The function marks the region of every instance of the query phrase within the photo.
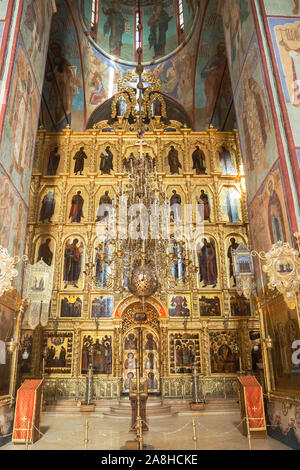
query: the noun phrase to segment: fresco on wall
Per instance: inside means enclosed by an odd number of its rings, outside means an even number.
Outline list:
[[[250,0],[220,0],[223,4],[223,19],[225,40],[227,52],[228,63],[230,71],[232,87],[234,91],[235,89],[243,67],[244,60],[248,50],[249,44],[255,30],[253,18],[251,10],[251,4]]]
[[[27,216],[28,209],[24,202],[20,197],[8,178],[5,176],[0,167],[0,186],[1,190],[0,195],[0,245],[7,249],[11,257],[12,256],[22,256],[25,242],[25,236]],[[18,290],[21,285],[21,280],[19,275],[14,281],[14,285]]]
[[[30,181],[32,160],[39,109],[39,103],[40,99],[35,80],[29,63],[28,62],[22,43],[19,42],[16,57],[7,109],[3,132],[1,147],[2,163],[9,176],[14,182],[16,188],[26,199],[28,195],[28,190]]]
[[[274,50],[279,71],[280,80],[289,117],[294,139],[296,146],[300,146],[300,137],[298,132],[300,117],[299,109],[300,101],[300,73],[299,60],[300,56],[299,52],[300,38],[299,29],[300,25],[300,21],[295,19],[281,18],[270,18],[268,20],[271,33]]]
[[[249,219],[251,230],[253,247],[258,251],[267,251],[271,248],[272,244],[282,239],[291,244],[291,238],[288,220],[286,210],[287,203],[283,191],[283,180],[279,163],[278,163],[270,174],[249,208]]]
[[[245,170],[247,177],[248,200],[252,200],[259,187],[264,180],[272,166],[278,157],[278,152],[273,121],[263,75],[258,46],[256,37],[253,39],[235,96],[235,102],[238,125],[240,136],[242,153]]]
[[[279,0],[264,0],[264,5],[266,12],[269,15],[280,16],[300,16],[300,7],[299,0],[283,0],[285,1]]]
[[[216,14],[218,0],[213,0],[209,5],[200,41],[199,48],[195,86],[195,101],[197,130],[202,130],[206,128],[211,124],[215,127],[220,127],[226,115],[227,111],[232,99],[229,71],[227,61],[221,14]]]
[[[48,40],[49,29],[51,24],[50,19],[52,15],[52,9],[49,0],[44,1],[36,0],[25,0],[23,7],[23,13],[20,28],[25,46],[33,68],[38,86],[41,90],[44,72],[45,57],[47,52],[46,48]]]
[[[51,113],[52,121],[49,115],[47,108],[43,105],[43,119],[45,127],[50,130],[60,130],[66,127],[67,123],[72,124],[72,117],[71,112],[82,111],[84,108],[84,104],[82,84],[82,76],[80,56],[80,50],[72,17],[68,9],[64,0],[56,0],[57,10],[51,27],[49,44],[48,59],[46,64],[45,79],[43,93],[47,102],[48,109]],[[83,116],[81,112],[81,121]]]

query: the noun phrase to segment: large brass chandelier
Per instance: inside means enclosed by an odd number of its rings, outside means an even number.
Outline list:
[[[104,228],[101,222],[97,228],[99,244],[97,248],[97,256],[101,261],[106,272],[102,286],[113,288],[115,292],[127,290],[142,300],[156,293],[165,293],[176,287],[192,288],[194,276],[198,268],[192,263],[197,259],[196,251],[193,247],[190,235],[182,231],[182,220],[171,218],[171,209],[166,188],[156,168],[156,159],[144,152],[145,145],[144,138],[145,129],[144,116],[144,94],[150,92],[144,88],[143,79],[144,68],[142,64],[142,49],[140,39],[137,51],[138,63],[136,69],[137,80],[136,89],[138,110],[136,114],[137,124],[137,139],[136,143],[138,158],[132,154],[124,168],[127,177],[125,182],[119,183],[117,199],[112,211],[103,212],[108,217],[108,223]],[[174,277],[174,266],[180,264],[180,275]],[[141,39],[142,28],[140,13],[137,28]]]

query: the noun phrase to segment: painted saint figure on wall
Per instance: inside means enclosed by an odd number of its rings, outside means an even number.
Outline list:
[[[241,222],[239,215],[238,204],[239,204],[238,197],[236,192],[233,188],[229,188],[226,193],[226,197],[223,204],[223,211],[224,215],[227,214],[229,221],[229,223],[236,223]]]
[[[216,252],[212,242],[208,242],[207,239],[202,239],[203,245],[201,249],[198,253],[198,257],[200,270],[200,282],[204,282],[203,287],[211,286],[212,285],[215,289],[217,282],[217,273]]]
[[[48,163],[46,175],[49,176],[51,176],[56,175],[58,167],[60,160],[60,156],[58,152],[58,147],[56,146],[50,153]]]
[[[74,172],[76,176],[79,171],[81,176],[84,169],[84,160],[87,159],[87,156],[85,152],[84,151],[84,147],[82,146],[79,151],[78,150],[73,158],[74,161],[75,159],[75,163]]]
[[[271,238],[272,244],[273,244],[279,241],[286,241],[286,235],[283,214],[280,201],[278,195],[275,190],[273,186],[273,182],[271,180],[268,185],[269,196],[268,213],[269,230]]]
[[[205,153],[201,150],[200,150],[199,146],[196,146],[196,148],[193,153],[192,155],[193,165],[193,171],[195,168],[197,176],[198,175],[203,174],[206,174]]]
[[[83,211],[84,200],[81,195],[81,191],[77,191],[77,194],[72,197],[70,213],[69,214],[69,218],[72,218],[71,223],[79,223],[81,222],[81,218],[84,218]]]
[[[121,12],[121,6],[119,0],[112,0],[111,8],[107,9],[103,7],[102,9],[103,13],[107,16],[107,20],[104,26],[104,35],[110,34],[109,39],[109,45],[110,53],[120,58],[121,52],[122,42],[122,38],[125,31],[125,20]]]
[[[38,255],[37,262],[40,262],[38,261],[43,260],[47,265],[51,266],[53,257],[53,254],[49,246],[51,241],[50,237],[49,239],[48,237],[45,242],[41,244],[38,251]]]
[[[42,205],[40,213],[40,221],[44,223],[46,219],[50,223],[52,223],[51,219],[54,213],[55,209],[56,202],[55,199],[55,195],[56,195],[53,190],[49,190],[47,194],[44,197],[42,201]]]
[[[236,242],[235,238],[231,237],[230,240],[231,243],[229,247],[228,246],[227,256],[229,260],[229,269],[230,273],[228,277],[233,278],[234,283],[233,287],[237,286],[236,285],[236,279],[234,275],[233,266],[233,264],[232,251],[237,249],[239,246],[240,245]]]
[[[165,55],[166,38],[166,34],[168,30],[168,26],[169,22],[172,18],[168,14],[164,7],[165,6],[163,1],[158,0],[154,6],[154,13],[147,23],[150,28],[150,32],[148,40],[150,49],[153,48],[154,52],[153,60],[154,59]]]
[[[234,167],[232,163],[230,152],[227,150],[225,146],[222,146],[222,148],[220,152],[219,153],[219,160],[223,171],[223,175],[229,175],[234,173],[235,171]]]
[[[83,249],[83,245],[78,246],[79,240],[75,238],[71,244],[71,240],[68,240],[66,244],[64,256],[64,282],[65,280],[64,288],[66,289],[69,284],[77,288],[79,288],[77,284],[81,273],[82,259]]]
[[[177,151],[173,145],[172,145],[169,152],[167,157],[170,169],[170,173],[173,174],[179,174],[179,169],[183,168],[182,167],[181,163],[179,162],[178,153],[178,149]]]
[[[220,125],[221,119],[221,110],[223,99],[228,107],[230,105],[231,99],[230,79],[225,50],[225,45],[223,41],[217,45],[217,54],[211,57],[202,71],[201,76],[204,80],[204,87],[206,98],[206,124],[207,126],[212,123],[216,126]],[[218,93],[217,90],[221,90]]]
[[[207,195],[203,189],[201,191],[200,197],[196,197],[197,202],[198,206],[199,204],[198,209],[200,213],[200,217],[203,218],[204,221],[209,221],[210,223],[210,204],[208,195]]]
[[[110,149],[110,146],[108,146],[101,152],[100,159],[100,168],[101,174],[106,174],[110,175],[111,171],[112,169],[113,171],[113,154]]]
[[[45,77],[47,81],[51,83],[49,102],[50,107],[54,109],[54,115],[56,127],[56,130],[60,130],[67,124],[71,124],[71,117],[72,105],[76,92],[76,90],[82,86],[82,79],[77,73],[77,68],[71,65],[69,61],[63,56],[62,47],[57,41],[50,44],[49,51],[49,55]]]

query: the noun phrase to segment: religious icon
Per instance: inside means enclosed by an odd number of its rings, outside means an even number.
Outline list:
[[[55,209],[55,203],[56,205],[55,197],[56,195],[53,190],[49,190],[47,194],[43,197],[42,204],[40,214],[40,221],[44,223],[46,219],[50,223],[52,223],[51,219],[54,213]]]
[[[113,170],[113,154],[110,149],[110,146],[108,146],[101,152],[100,159],[100,169],[102,176],[103,174],[107,174],[109,175],[111,174],[111,170]]]
[[[83,145],[77,153],[76,151],[75,157],[74,155],[73,160],[75,160],[75,163],[74,172],[76,176],[79,171],[81,176],[84,169],[84,160],[87,159],[87,156],[85,152],[84,153],[84,148]]]
[[[38,253],[37,261],[38,263],[41,259],[42,260],[48,265],[51,266],[53,257],[53,254],[49,247],[51,240],[50,238],[47,238],[45,242],[40,245]]]
[[[96,222],[108,221],[109,211],[104,209],[108,209],[110,208],[105,206],[112,206],[112,200],[109,195],[109,191],[105,191],[105,193],[100,197],[98,211],[97,210],[97,215]]]
[[[167,157],[170,169],[170,173],[173,174],[179,174],[179,169],[183,168],[182,167],[181,163],[179,161],[178,155],[178,151],[175,149],[173,145],[172,145],[169,152]]]
[[[200,370],[200,348],[199,335],[190,333],[170,333],[169,344],[170,370],[170,374],[191,374],[193,365],[195,362]]]
[[[56,146],[50,153],[48,163],[46,175],[49,176],[57,175],[56,174],[57,170],[60,160],[60,156],[58,152],[58,147]]]
[[[171,191],[173,193],[170,199],[170,206],[171,214],[170,212],[171,220],[172,221],[176,221],[181,220],[181,204],[182,200],[180,195],[177,193],[175,189]]]
[[[157,350],[157,345],[153,337],[153,334],[151,333],[147,333],[146,338],[145,350]]]
[[[117,102],[116,104],[117,116],[124,116],[126,112],[127,106],[126,102],[123,96],[121,96]]]
[[[222,146],[222,150],[219,153],[219,159],[220,163],[223,173],[223,175],[228,175],[233,174],[235,173],[235,169],[232,163],[230,152],[227,150],[225,146]]]
[[[97,296],[99,297],[94,297],[92,301],[92,318],[112,318],[113,310],[113,296]]]
[[[150,32],[148,40],[149,42],[149,47],[154,49],[154,54],[153,59],[160,57],[165,55],[166,35],[168,28],[168,24],[172,17],[170,17],[165,9],[164,1],[159,0],[155,2],[154,9],[154,13],[147,23],[150,28]]]
[[[65,283],[64,286],[65,290],[69,285],[78,288],[77,284],[81,273],[82,262],[83,248],[83,242],[78,247],[79,239],[74,239],[72,243],[70,239],[66,242],[64,257],[65,258],[64,265],[64,274],[63,278]]]
[[[239,317],[240,316],[242,317],[251,316],[250,301],[248,300],[243,296],[236,295],[231,297],[230,301],[231,311],[231,315],[235,317]]]
[[[211,297],[205,296],[200,296],[199,299],[200,312],[200,316],[209,316],[207,317],[221,316],[221,313],[220,300],[218,296]]]
[[[170,299],[169,310],[168,310],[170,318],[171,317],[189,317],[190,315],[190,306],[189,308],[190,300],[186,297],[188,296],[172,296]]]
[[[215,288],[217,283],[217,275],[218,277],[216,258],[216,253],[214,245],[212,241],[208,242],[206,238],[202,240],[203,245],[200,251],[198,251],[198,256],[200,271],[200,282],[204,283],[203,287],[212,286]]]
[[[136,363],[137,365],[136,359],[133,353],[131,352],[129,353],[128,353],[126,358],[125,361],[124,365],[125,369],[132,370],[136,369]]]
[[[137,339],[133,333],[129,333],[126,339],[125,340],[125,350],[137,350]]]
[[[112,0],[111,8],[107,9],[102,7],[103,14],[107,15],[107,20],[104,26],[104,36],[110,33],[109,40],[109,45],[110,53],[115,56],[120,57],[121,53],[122,42],[122,38],[125,31],[125,20],[121,12],[121,6],[119,0]]]
[[[216,331],[209,333],[210,339],[211,370],[212,373],[236,373],[239,368],[238,343],[238,339],[236,331]]]
[[[197,176],[198,175],[205,174],[207,174],[206,171],[205,154],[202,150],[200,150],[199,146],[196,146],[196,148],[193,153],[192,155],[193,165],[193,171],[195,168]]]
[[[146,357],[144,362],[144,366],[145,370],[157,370],[157,360],[154,353],[153,352],[149,352]]]
[[[226,196],[224,200],[222,206],[224,216],[226,214],[230,223],[236,223],[241,222],[239,215],[239,200],[237,192],[234,188],[228,188],[227,191]]]
[[[97,375],[102,374],[108,374],[108,375],[112,373],[112,337],[107,335],[95,338],[89,335],[83,336],[82,355],[81,373],[86,374],[91,363],[93,370],[93,374]]]
[[[60,312],[60,316],[63,318],[79,318],[81,317],[82,309],[82,296],[71,296],[67,295],[69,296],[62,296],[61,299]]]
[[[228,246],[227,256],[229,260],[229,268],[230,272],[229,276],[231,279],[232,277],[234,282],[233,287],[237,286],[236,285],[236,279],[234,275],[233,266],[233,264],[232,251],[237,249],[239,246],[240,245],[236,242],[235,238],[231,237],[230,240],[231,243],[229,247]]]
[[[49,332],[45,333],[44,340],[44,346],[47,352],[46,356],[45,365],[45,371],[49,373],[71,373],[72,349],[73,337],[73,333],[59,332]]]
[[[202,189],[199,197],[196,197],[197,203],[199,205],[198,208],[200,215],[201,219],[203,216],[203,220],[211,222],[210,217],[210,211],[211,213],[209,198],[208,196],[203,189]]]
[[[152,117],[157,116],[161,116],[162,114],[162,108],[160,100],[157,98],[155,98],[153,102],[151,107],[152,111]]]
[[[71,223],[79,223],[81,222],[81,218],[84,218],[83,211],[84,200],[81,195],[81,191],[77,191],[77,194],[72,197],[70,213],[69,214],[69,218],[72,218]]]

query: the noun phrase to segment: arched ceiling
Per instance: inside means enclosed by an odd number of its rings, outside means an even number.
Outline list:
[[[142,35],[143,63],[148,65],[162,62],[177,52],[190,40],[196,24],[199,8],[197,0],[141,0],[141,12],[143,28]],[[83,0],[81,4],[81,11],[82,23],[90,40],[97,49],[109,58],[126,65],[135,65],[137,60],[136,53],[137,44],[136,31],[137,23],[136,19],[138,2],[134,0],[104,0],[96,2],[97,6],[94,29],[92,25],[93,21],[92,6],[96,4],[91,0]],[[179,14],[182,6],[182,15]]]

